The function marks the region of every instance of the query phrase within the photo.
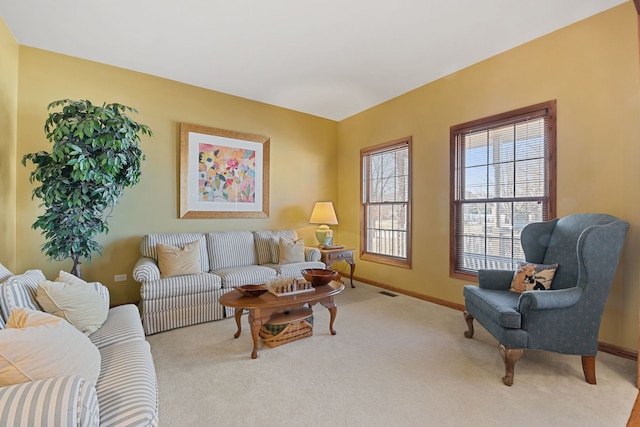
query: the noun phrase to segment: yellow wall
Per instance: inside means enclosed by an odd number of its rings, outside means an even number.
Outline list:
[[[462,304],[462,287],[466,282],[449,278],[449,128],[453,125],[553,99],[557,100],[558,133],[558,216],[581,212],[600,212],[613,214],[631,223],[623,259],[606,308],[600,336],[601,341],[637,349],[638,292],[640,248],[640,206],[637,195],[640,175],[640,75],[638,56],[637,15],[632,1],[496,56],[342,121],[339,125],[340,154],[339,159],[340,181],[354,184],[340,187],[339,200],[341,211],[339,239],[350,246],[359,247],[359,167],[359,152],[361,148],[413,135],[413,267],[410,271],[359,260],[357,275],[402,289]]]
[[[16,175],[15,171],[16,167],[14,160],[16,155],[17,119],[17,110],[18,94],[17,90],[18,78],[18,45],[2,19],[0,17],[0,154],[0,204],[0,262],[13,271],[16,260],[15,252],[16,238],[16,192],[15,185]]]
[[[48,148],[42,128],[47,115],[47,103],[63,98],[124,103],[141,111],[133,118],[152,127],[155,137],[142,139],[147,159],[140,185],[127,191],[112,216],[110,233],[99,239],[106,249],[83,269],[86,279],[104,282],[111,290],[114,304],[138,299],[138,287],[130,277],[137,256],[140,237],[148,232],[286,228],[295,227],[307,242],[313,242],[314,227],[306,223],[314,201],[333,199],[336,204],[340,222],[335,240],[359,248],[359,149],[406,136],[413,136],[414,208],[413,267],[410,271],[359,260],[356,275],[402,289],[462,304],[462,282],[448,277],[449,234],[449,126],[551,99],[558,100],[558,215],[580,212],[604,212],[619,216],[632,224],[620,267],[606,310],[600,340],[635,350],[637,346],[638,292],[640,245],[640,203],[635,195],[640,176],[640,126],[640,82],[636,14],[632,1],[615,8],[453,74],[338,123],[327,120],[159,78],[22,46],[18,48],[4,25],[0,25],[0,106],[0,151],[0,208],[2,233],[0,259],[18,272],[39,267],[52,279],[59,269],[70,269],[71,262],[47,262],[40,251],[42,237],[30,227],[41,210],[30,198],[29,169],[18,164],[23,154]],[[180,121],[269,136],[271,140],[271,217],[258,220],[178,220],[179,184],[178,170]],[[129,281],[113,283],[114,274],[128,273]],[[10,236],[15,217],[15,239]]]
[[[132,269],[139,255],[138,248],[141,236],[151,232],[241,230],[295,228],[308,244],[315,244],[312,225],[307,224],[314,201],[337,199],[337,181],[333,160],[337,155],[337,123],[332,121],[147,75],[32,48],[21,46],[19,58],[18,149],[16,165],[25,153],[49,149],[51,144],[46,141],[43,126],[48,113],[46,107],[51,101],[65,98],[90,100],[95,103],[117,102],[139,109],[134,119],[149,126],[155,134],[152,138],[142,137],[142,146],[147,158],[141,181],[136,187],[126,190],[110,221],[110,232],[97,240],[104,246],[103,255],[94,257],[91,263],[82,265],[84,279],[102,282],[110,288],[113,304],[139,300],[139,286],[131,278]],[[270,218],[263,219],[179,219],[179,125],[181,121],[270,137],[271,172],[270,193]],[[27,179],[33,166],[17,168],[17,271],[33,268],[42,268],[48,278],[53,279],[60,269],[70,270],[72,261],[48,262],[39,249],[45,240],[30,226],[41,211],[38,200],[32,201],[30,196],[33,187]],[[114,282],[114,274],[128,274],[128,282]]]

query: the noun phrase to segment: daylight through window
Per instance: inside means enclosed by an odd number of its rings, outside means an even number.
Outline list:
[[[451,127],[451,166],[452,170],[451,207],[451,274],[455,277],[466,278],[481,269],[515,269],[515,262],[525,259],[520,243],[520,232],[526,224],[550,219],[555,216],[555,100],[527,108]]]
[[[382,263],[406,267],[410,267],[411,263],[410,249],[411,244],[411,137],[361,150],[362,192],[362,209],[361,258]]]

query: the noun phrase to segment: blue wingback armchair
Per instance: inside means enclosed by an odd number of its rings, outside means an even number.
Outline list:
[[[595,384],[595,359],[598,347],[598,334],[602,315],[615,273],[629,224],[610,215],[598,214],[576,214],[559,219],[527,225],[521,232],[521,242],[527,262],[539,264],[559,264],[549,290],[537,290],[520,293],[509,291],[514,272],[503,270],[480,270],[478,274],[479,286],[466,285],[463,291],[466,307],[464,315],[469,330],[464,332],[467,338],[472,338],[474,333],[474,318],[498,340],[500,353],[505,365],[503,383],[510,386],[513,382],[514,366],[526,349],[546,350],[566,354],[582,356],[583,372],[588,383]]]

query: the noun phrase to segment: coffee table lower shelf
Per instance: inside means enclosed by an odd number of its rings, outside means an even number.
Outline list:
[[[271,348],[275,347],[311,336],[313,333],[313,311],[309,308],[303,308],[287,312],[274,314],[261,328],[259,334],[266,344]]]
[[[237,292],[228,292],[218,300],[221,305],[235,309],[235,318],[237,330],[233,338],[238,338],[241,333],[241,318],[244,310],[248,311],[248,320],[253,342],[252,359],[258,358],[258,342],[264,324],[302,323],[295,332],[297,339],[304,337],[299,335],[312,334],[312,324],[310,328],[303,323],[309,318],[308,313],[312,313],[312,306],[318,303],[327,308],[330,314],[329,330],[332,335],[336,334],[333,325],[337,312],[334,296],[344,290],[344,284],[332,280],[329,284],[316,287],[314,292],[303,293],[295,295],[280,297],[267,293],[257,297],[246,297]],[[294,340],[289,337],[287,342]]]

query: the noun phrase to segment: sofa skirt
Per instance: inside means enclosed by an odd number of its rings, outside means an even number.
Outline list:
[[[163,299],[142,300],[142,321],[145,335],[149,335],[164,331],[205,322],[223,319],[225,315],[224,307],[218,303],[220,296],[234,289],[220,289],[211,292],[181,296]]]

